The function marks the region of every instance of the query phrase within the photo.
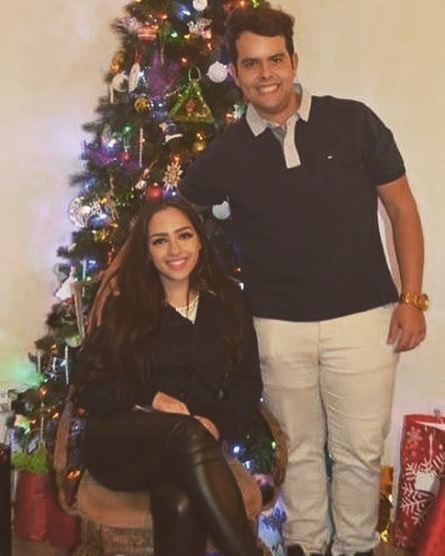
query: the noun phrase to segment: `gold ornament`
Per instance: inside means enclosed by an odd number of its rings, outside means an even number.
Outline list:
[[[146,112],[150,110],[150,102],[148,98],[143,96],[141,96],[136,99],[134,103],[134,107],[136,111],[136,112],[141,113]]]
[[[111,235],[110,230],[106,229],[101,229],[103,230],[93,230],[93,234],[94,240],[97,243],[102,243],[108,241]]]
[[[112,60],[110,70],[114,75],[117,75],[121,70],[124,63],[125,57],[125,52],[123,51],[119,51],[113,56]]]
[[[206,148],[207,147],[207,143],[205,139],[205,135],[201,132],[197,132],[196,134],[196,138],[193,144],[192,145],[192,150],[193,154],[198,155],[202,153]]]

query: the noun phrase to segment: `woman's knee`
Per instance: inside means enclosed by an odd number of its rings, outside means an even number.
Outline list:
[[[179,421],[170,436],[171,445],[173,449],[176,448],[180,450],[184,449],[188,452],[198,450],[204,448],[206,449],[218,446],[218,444],[211,434],[204,428],[200,422],[192,417],[187,416]]]
[[[163,519],[174,520],[183,520],[189,517],[194,511],[189,496],[179,487],[173,484],[165,483],[161,482],[151,489],[150,499],[153,515]]]

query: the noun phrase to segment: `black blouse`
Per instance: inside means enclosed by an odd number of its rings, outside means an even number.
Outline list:
[[[245,432],[248,419],[258,404],[262,390],[257,341],[251,317],[246,317],[244,340],[241,363],[225,378],[224,373],[225,338],[231,317],[229,310],[217,296],[203,291],[200,295],[195,324],[183,317],[172,307],[168,305],[162,310],[160,330],[144,360],[145,368],[137,375],[144,377],[138,383],[135,378],[127,387],[123,396],[118,379],[89,383],[79,389],[78,403],[90,415],[106,415],[112,413],[130,411],[135,404],[150,405],[157,392],[162,391],[180,400],[186,404],[191,414],[209,418],[217,427],[223,439],[235,439]],[[76,375],[91,359],[90,355],[98,353],[107,365],[106,354],[101,353],[104,337],[103,329],[99,327],[87,339],[78,359],[72,382],[76,385]],[[137,360],[128,353],[128,365],[135,365]]]

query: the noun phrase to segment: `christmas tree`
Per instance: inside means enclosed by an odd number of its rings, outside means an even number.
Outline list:
[[[16,403],[16,411],[27,418],[15,442],[20,445],[19,464],[24,452],[30,454],[43,443],[51,452],[59,415],[64,402],[77,351],[83,340],[88,323],[88,314],[98,288],[101,274],[113,260],[125,240],[138,208],[145,200],[178,195],[178,184],[188,165],[200,155],[212,140],[243,115],[244,104],[228,72],[228,53],[224,44],[225,20],[234,8],[261,5],[263,0],[138,0],[127,5],[125,16],[114,21],[113,28],[120,37],[120,48],[112,57],[110,68],[105,79],[107,90],[97,105],[97,120],[84,126],[89,135],[82,154],[83,169],[70,180],[77,193],[68,208],[68,215],[75,228],[71,245],[59,248],[61,262],[58,266],[60,286],[56,293],[57,300],[46,319],[48,334],[36,341],[36,355],[31,356],[42,379],[40,388],[21,393]],[[230,211],[225,203],[202,213],[225,271],[236,275],[238,268],[237,251],[230,232]],[[233,451],[257,472],[266,473],[271,461],[270,448],[261,435],[242,445],[232,446]]]

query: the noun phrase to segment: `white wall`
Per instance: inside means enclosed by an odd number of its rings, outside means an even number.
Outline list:
[[[52,302],[51,294],[56,282],[52,273],[57,247],[68,241],[70,228],[66,215],[66,204],[76,193],[68,188],[68,176],[79,169],[83,123],[91,120],[98,96],[104,91],[102,76],[108,66],[117,41],[108,26],[126,2],[122,0],[82,0],[67,2],[17,0],[3,3],[0,9],[0,42],[2,61],[0,160],[1,183],[0,252],[0,384],[21,385],[25,381],[27,352],[35,339],[44,331],[43,320]],[[423,217],[427,247],[425,289],[432,297],[428,339],[418,351],[404,355],[400,364],[392,433],[388,445],[387,459],[391,461],[397,444],[402,414],[429,410],[432,403],[442,403],[445,410],[445,375],[442,368],[445,338],[444,265],[443,248],[445,221],[441,216],[444,198],[442,181],[445,110],[442,97],[445,89],[445,43],[442,27],[445,16],[445,4],[440,0],[381,0],[281,0],[281,7],[297,16],[297,40],[300,57],[300,77],[313,92],[361,99],[370,104],[394,131],[407,163],[409,177]]]
[[[116,38],[109,28],[110,21],[119,14],[124,2],[120,0],[69,2],[17,0],[0,4],[0,49],[2,60],[2,78],[0,110],[0,207],[0,386],[23,386],[30,378],[26,355],[33,347],[33,341],[44,333],[44,319],[53,301],[51,295],[56,283],[52,269],[56,261],[56,251],[59,246],[68,242],[70,226],[66,216],[66,204],[77,192],[68,186],[68,177],[80,168],[79,159],[83,137],[82,124],[92,119],[98,96],[104,92],[103,77],[115,48]]]

